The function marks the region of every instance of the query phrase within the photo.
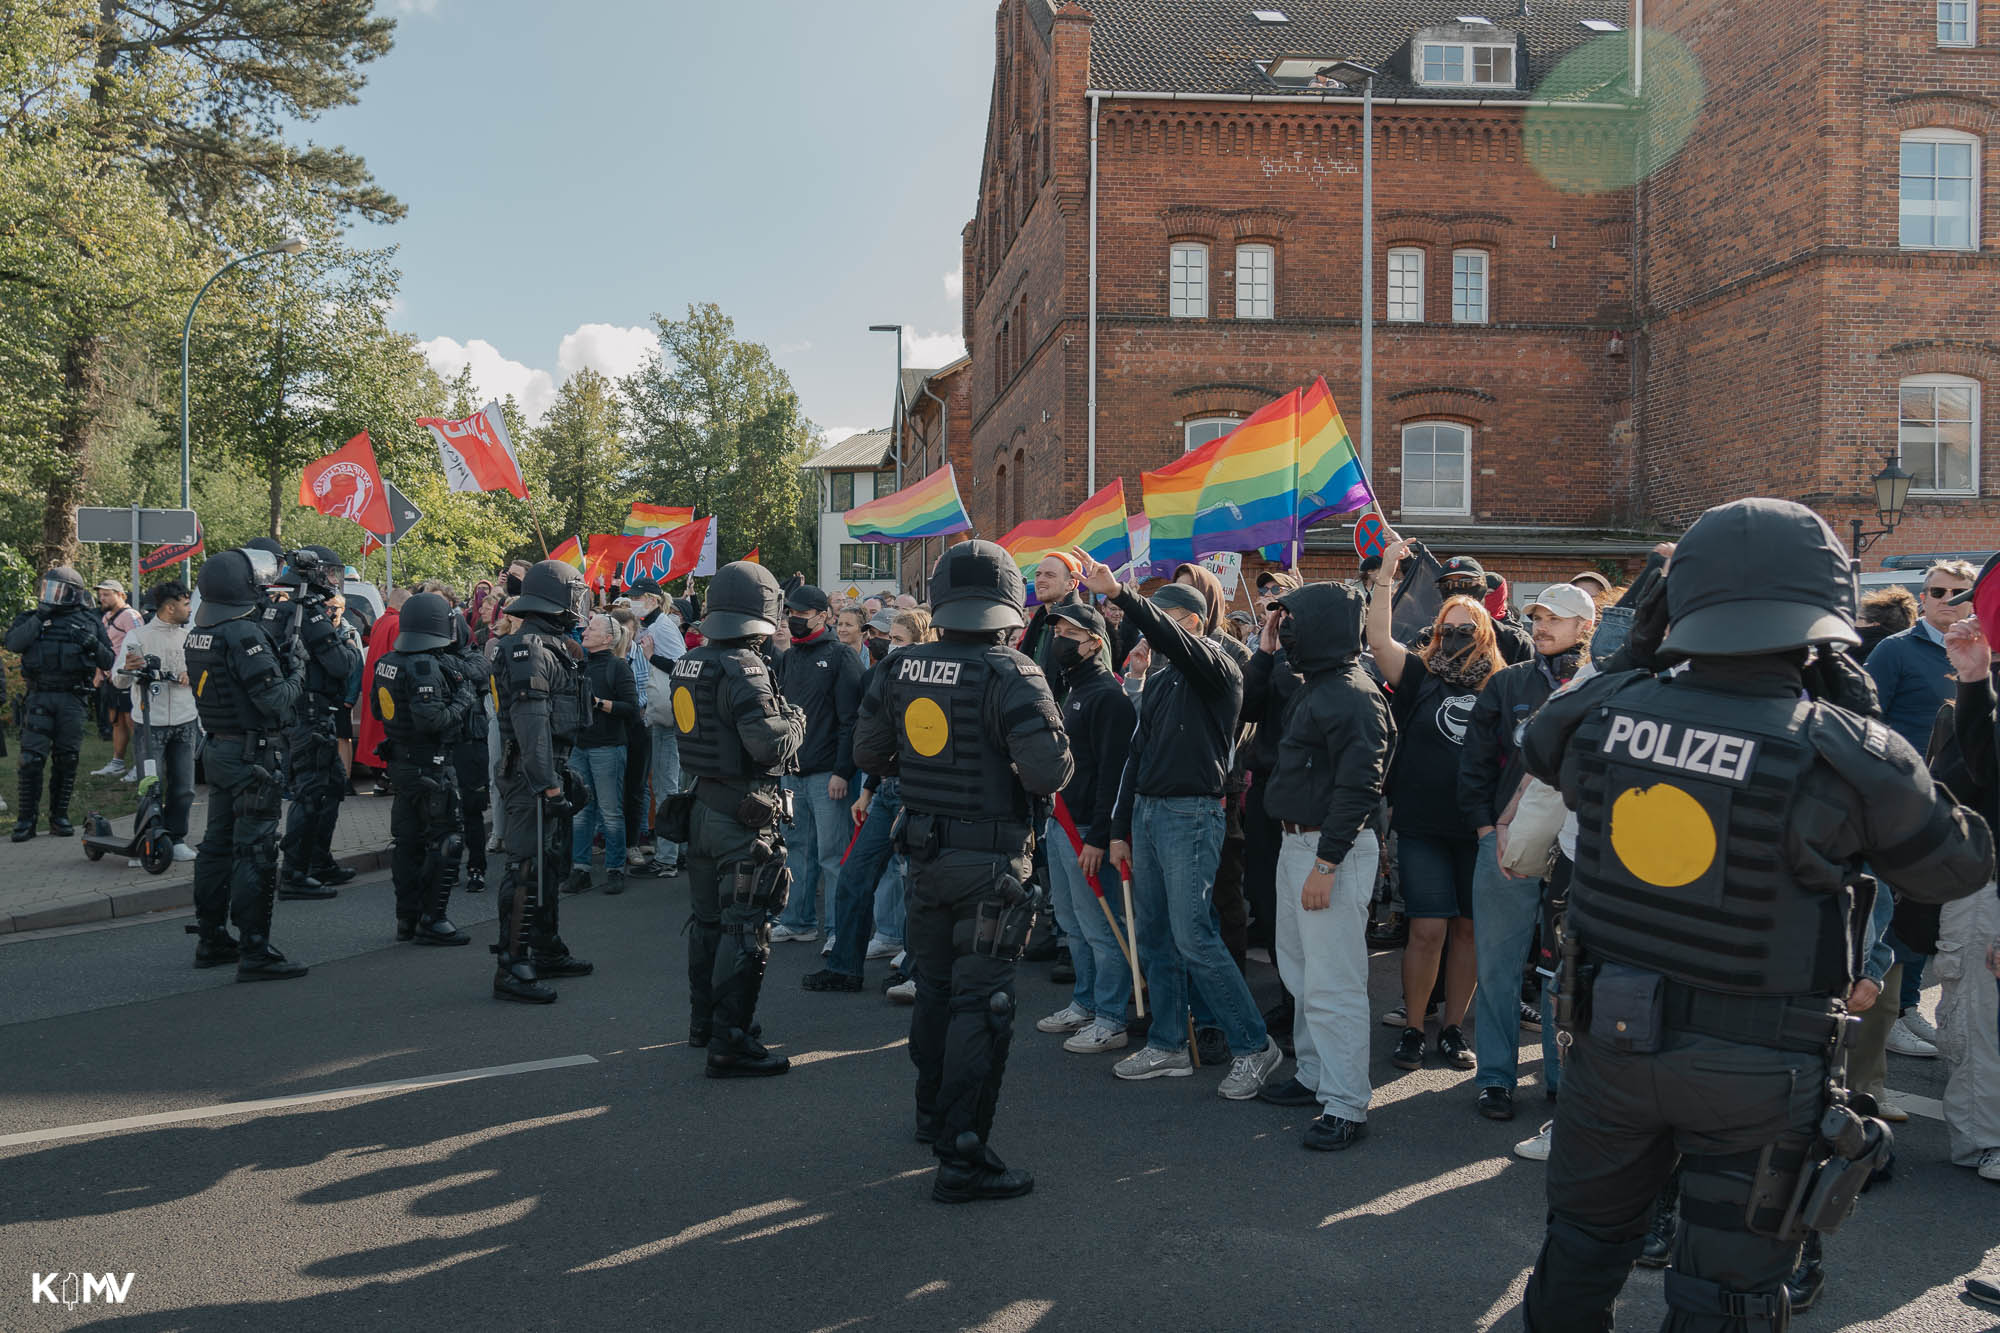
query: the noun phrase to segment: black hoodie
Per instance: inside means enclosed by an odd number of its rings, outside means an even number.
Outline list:
[[[1129,755],[1137,712],[1116,677],[1104,666],[1100,656],[1086,660],[1064,674],[1067,688],[1061,711],[1076,769],[1061,795],[1085,843],[1101,850],[1108,848],[1119,782]]]
[[[1264,791],[1267,814],[1296,826],[1319,829],[1318,857],[1337,865],[1345,858],[1376,809],[1393,746],[1394,728],[1387,701],[1359,661],[1365,603],[1359,592],[1344,585],[1319,582],[1290,593],[1280,600],[1292,613],[1293,635],[1285,650],[1305,680],[1285,706],[1274,781]]]

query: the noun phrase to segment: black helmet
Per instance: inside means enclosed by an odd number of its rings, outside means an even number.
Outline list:
[[[1853,645],[1861,642],[1852,622],[1856,601],[1854,572],[1838,539],[1818,513],[1792,501],[1753,497],[1708,509],[1678,542],[1670,563],[1667,585],[1670,628],[1661,649],[1668,657],[1756,655],[1827,643]]]
[[[522,579],[522,592],[505,609],[509,615],[537,614],[571,623],[579,622],[588,609],[590,592],[580,570],[565,562],[545,559],[533,565]]]
[[[303,589],[309,588],[323,594],[329,594],[339,591],[343,583],[344,567],[341,557],[331,549],[321,546],[306,546],[287,554],[285,568],[276,581],[281,585]]]
[[[419,652],[449,647],[455,640],[452,622],[454,614],[449,602],[439,594],[426,592],[411,596],[405,603],[400,614],[399,631],[393,647],[396,652]]]
[[[1018,565],[1004,549],[991,541],[971,540],[949,547],[938,559],[929,584],[933,623],[937,628],[964,631],[990,631],[1022,626],[1026,587]]]
[[[708,638],[725,640],[775,633],[775,621],[780,619],[783,593],[774,576],[762,564],[739,560],[721,567],[710,582],[706,598],[707,614],[697,628]]]
[[[260,588],[278,585],[284,560],[283,548],[275,539],[268,537],[258,537],[250,540],[240,549],[250,563],[255,581]]]
[[[202,600],[195,617],[196,625],[205,627],[236,619],[259,609],[265,602],[263,588],[248,552],[238,549],[223,551],[205,561],[196,584]]]
[[[72,567],[65,565],[52,567],[40,582],[39,599],[41,606],[52,608],[79,607],[84,605],[87,599],[86,586],[80,574]]]

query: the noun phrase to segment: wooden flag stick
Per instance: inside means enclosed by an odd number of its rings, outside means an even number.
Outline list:
[[[1135,1002],[1138,1017],[1145,1017],[1142,973],[1136,955],[1136,933],[1130,875],[1121,875],[1124,913],[1126,921],[1126,948],[1129,966],[1135,982]]]
[[[1110,927],[1120,951],[1131,965],[1135,955],[1102,893],[1095,895]],[[1137,1017],[1145,1018],[1144,979],[1137,967],[1132,965],[1133,995]]]

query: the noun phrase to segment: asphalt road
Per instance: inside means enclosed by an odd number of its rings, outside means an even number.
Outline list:
[[[1217,1098],[1218,1071],[1127,1086],[1110,1077],[1111,1057],[1075,1057],[1024,1022],[1018,1028],[994,1147],[1038,1176],[1030,1198],[954,1209],[928,1201],[929,1152],[911,1141],[907,1012],[870,990],[858,995],[804,994],[796,978],[819,964],[814,946],[778,945],[762,1012],[769,1038],[796,1062],[785,1079],[711,1082],[685,1043],[684,884],[642,881],[623,897],[566,900],[563,935],[599,972],[561,983],[561,1002],[538,1009],[491,1001],[487,925],[471,949],[431,950],[392,944],[387,879],[371,875],[330,903],[280,903],[277,943],[314,971],[303,981],[247,986],[185,966],[193,945],[176,919],[1,944],[0,1136],[544,1061],[523,1072],[0,1145],[0,1328],[641,1329],[1508,1329],[1542,1234],[1542,1168],[1508,1152],[1535,1129],[1539,1089],[1524,1086],[1522,1119],[1498,1125],[1475,1116],[1468,1074],[1390,1067],[1391,1030],[1379,1027],[1371,1137],[1349,1154],[1306,1154],[1297,1144],[1305,1113]],[[1899,1130],[1900,1167],[1829,1247],[1829,1291],[1795,1329],[1992,1330],[1995,1317],[1958,1296],[1960,1276],[1996,1264],[1992,1185],[1944,1162],[1944,1126],[1920,1116]],[[135,1274],[124,1304],[31,1304],[32,1272]],[[1660,1275],[1641,1271],[1627,1285],[1619,1327],[1658,1326]],[[1061,1007],[1067,992],[1029,965],[1020,992],[1025,1020]],[[1931,1063],[1891,1058],[1894,1087],[1935,1098],[1941,1074]],[[1375,959],[1375,1009],[1393,1004],[1395,955]],[[461,924],[491,920],[491,897],[465,900]]]

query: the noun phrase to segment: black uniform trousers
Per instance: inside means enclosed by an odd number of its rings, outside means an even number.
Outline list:
[[[761,838],[770,836],[769,831],[753,829],[696,801],[691,810],[687,861],[693,922],[689,936],[688,973],[692,1027],[702,1033],[735,1025],[747,1031],[768,956],[767,911],[735,907],[733,889],[734,866],[752,857]],[[755,974],[746,1007],[731,1002],[739,987],[749,987]],[[781,862],[784,855],[781,843],[774,854]],[[740,1006],[742,1022],[734,1022]]]
[[[303,703],[286,731],[290,767],[288,771],[293,799],[287,816],[282,849],[287,874],[304,875],[332,865],[331,842],[347,783],[337,744],[338,733],[334,713],[318,700]]]
[[[198,928],[204,939],[221,934],[227,916],[246,936],[268,938],[276,889],[277,831],[281,800],[280,785],[275,774],[277,746],[270,738],[254,734],[210,735],[202,755],[209,788],[208,822],[195,860],[193,892]]]
[[[541,793],[530,783],[519,755],[512,745],[504,742],[498,795],[505,815],[504,846],[508,861],[498,888],[499,940],[503,954],[516,955],[518,944],[525,944],[538,953],[566,953],[559,939],[559,886],[570,865],[571,819],[566,815],[557,818],[543,811]],[[552,753],[558,774],[567,766],[569,746],[557,745]],[[538,855],[541,869],[537,878]]]
[[[1548,1235],[1525,1294],[1526,1326],[1534,1333],[1610,1329],[1612,1308],[1652,1222],[1655,1201],[1678,1161],[1682,1161],[1681,1228],[1669,1273],[1667,1331],[1693,1333],[1782,1328],[1769,1322],[1675,1308],[1676,1275],[1707,1281],[1731,1292],[1780,1294],[1802,1246],[1749,1232],[1743,1220],[1760,1151],[1769,1144],[1797,1159],[1809,1149],[1826,1103],[1826,1057],[1681,1032],[1671,1033],[1658,1054],[1626,1054],[1580,1032],[1564,1069],[1547,1172]]]
[[[1012,1036],[1016,960],[973,953],[973,943],[980,902],[996,895],[996,884],[1004,874],[1026,882],[1031,861],[1025,849],[1017,855],[942,849],[926,860],[920,850],[908,853],[906,941],[917,987],[908,1048],[917,1070],[916,1104],[919,1121],[938,1125],[935,1151],[941,1156],[954,1155],[957,1136],[970,1129],[984,1143],[991,1130]]]
[[[47,766],[50,820],[67,819],[70,796],[74,788],[87,709],[86,694],[83,690],[32,690],[27,694],[22,720],[22,747],[18,776],[17,821],[32,824],[37,816]]]
[[[477,739],[457,742],[451,747],[451,765],[456,771],[456,792],[464,842],[467,872],[484,876],[487,866],[487,843],[486,820],[490,799],[487,739],[483,735]]]
[[[391,864],[398,919],[443,918],[450,892],[457,880],[461,822],[456,777],[449,747],[425,748],[394,743],[386,769],[394,792],[390,830],[392,838]]]

